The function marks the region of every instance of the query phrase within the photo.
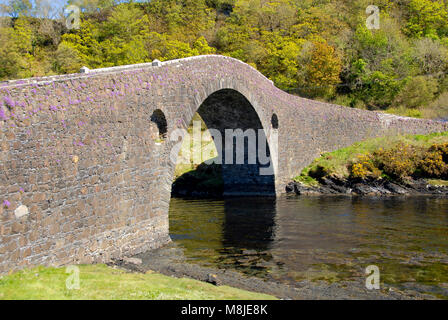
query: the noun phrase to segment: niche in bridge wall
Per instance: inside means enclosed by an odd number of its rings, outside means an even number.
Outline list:
[[[274,113],[272,116],[271,121],[272,128],[275,130],[278,130],[279,126],[278,116]]]
[[[159,109],[157,109],[152,114],[150,119],[152,124],[151,128],[153,137],[156,142],[160,143],[164,141],[167,137],[167,131],[168,133],[167,125],[167,121],[165,116],[163,112]]]

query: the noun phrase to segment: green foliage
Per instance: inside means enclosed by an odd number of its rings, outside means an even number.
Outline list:
[[[12,39],[14,30],[11,28],[1,28],[0,31],[0,78],[4,79],[20,73],[21,69],[21,64],[22,58],[15,43]]]
[[[426,114],[426,117],[431,118],[446,118],[448,114],[448,91],[443,93],[436,99],[436,100],[431,103],[429,107],[422,110],[422,112]]]
[[[419,109],[411,109],[402,106],[389,108],[388,107],[387,112],[388,113],[393,114],[401,116],[417,118],[423,118],[423,112]]]
[[[419,76],[408,79],[402,90],[400,92],[396,100],[397,104],[404,106],[406,108],[414,109],[422,106],[426,106],[429,102],[433,100],[436,93],[438,89],[438,84],[435,79],[422,76]]]
[[[411,135],[376,138],[357,143],[349,147],[323,154],[309,166],[305,168],[295,180],[307,184],[317,184],[317,180],[325,176],[335,175],[354,178],[379,177],[389,177],[395,179],[402,179],[408,176],[442,179],[448,179],[444,170],[448,165],[448,132],[425,135]],[[442,163],[435,161],[441,159]]]
[[[408,0],[400,2],[389,0],[379,0],[374,3],[380,8],[380,30],[369,30],[366,26],[366,6],[373,4],[367,0],[302,1],[294,0],[164,0],[138,1],[96,0],[69,0],[67,4],[77,4],[82,10],[80,30],[67,30],[62,19],[49,19],[45,1],[6,0],[0,7],[4,15],[0,20],[0,80],[76,72],[84,65],[90,68],[95,68],[181,58],[195,55],[216,53],[231,56],[249,63],[273,81],[280,88],[303,96],[340,103],[351,107],[386,110],[396,113],[422,117],[447,117],[446,105],[441,99],[448,90],[448,25],[446,0]]]
[[[422,37],[427,36],[431,38],[437,38],[442,35],[446,35],[448,23],[446,5],[443,0],[410,0],[407,5],[408,13],[408,22],[405,28],[405,32],[411,36],[416,37]]]
[[[294,179],[294,181],[299,182],[303,184],[311,186],[315,186],[318,185],[318,181],[314,178],[313,178],[308,175],[304,173],[302,173],[302,174]]]
[[[423,38],[415,41],[414,44],[415,44],[412,55],[415,63],[417,64],[417,66],[421,73],[428,75],[439,76],[444,74],[448,69],[448,45],[444,45],[441,41],[428,38]]]

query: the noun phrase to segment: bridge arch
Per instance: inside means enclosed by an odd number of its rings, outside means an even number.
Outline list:
[[[276,192],[274,167],[272,163],[272,153],[270,144],[267,138],[269,132],[262,122],[262,117],[256,107],[248,99],[245,95],[234,89],[226,88],[214,91],[203,100],[191,109],[198,113],[205,123],[214,141],[218,156],[212,162],[222,166],[222,172],[225,196],[275,196]],[[192,122],[193,115],[190,115],[188,125]],[[170,159],[176,164],[177,156]],[[189,155],[195,160],[196,155]],[[189,136],[183,136],[182,141]],[[211,164],[211,160],[206,163]],[[197,152],[201,150],[193,150]]]

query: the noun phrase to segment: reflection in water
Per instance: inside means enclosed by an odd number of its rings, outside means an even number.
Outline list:
[[[224,203],[225,222],[223,226],[223,235],[222,244],[223,248],[232,248],[260,250],[266,251],[270,249],[270,246],[274,239],[274,234],[276,210],[276,203],[275,198],[269,198],[265,199],[227,199]]]
[[[389,284],[407,284],[448,287],[448,199],[422,197],[377,199],[338,197],[285,197],[278,199],[240,198],[221,200],[188,200],[172,199],[170,210],[171,232],[173,240],[184,249],[185,255],[190,261],[204,265],[235,269],[248,274],[293,283],[303,280],[315,280],[338,281],[365,278],[364,271],[367,266],[373,264],[380,268],[382,281]]]

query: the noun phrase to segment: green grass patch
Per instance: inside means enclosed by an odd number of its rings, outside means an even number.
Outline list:
[[[428,180],[428,182],[430,185],[437,186],[448,186],[448,181],[446,180],[434,179],[430,179],[432,180]]]
[[[0,300],[241,300],[272,300],[276,297],[263,294],[255,293],[225,286],[218,287],[205,283],[189,279],[178,279],[154,273],[140,274],[128,272],[103,265],[79,265],[80,290],[68,290],[66,285],[67,278],[71,275],[66,273],[66,268],[48,268],[40,267],[22,271],[6,276],[0,277]]]
[[[305,168],[300,175],[293,179],[297,182],[301,182],[308,185],[314,185],[318,183],[316,178],[330,174],[334,174],[345,177],[349,177],[349,165],[357,160],[359,155],[368,155],[381,148],[385,150],[392,148],[400,143],[420,147],[424,147],[428,148],[434,144],[448,143],[448,131],[441,133],[435,133],[427,135],[413,135],[391,136],[370,139],[356,143],[351,146],[332,152],[322,154],[319,158],[315,159],[312,164]]]
[[[403,107],[400,107],[396,108],[390,108],[385,111],[385,113],[388,113],[400,116],[410,117],[417,118],[423,118],[424,116],[421,110],[417,109],[411,109]]]

